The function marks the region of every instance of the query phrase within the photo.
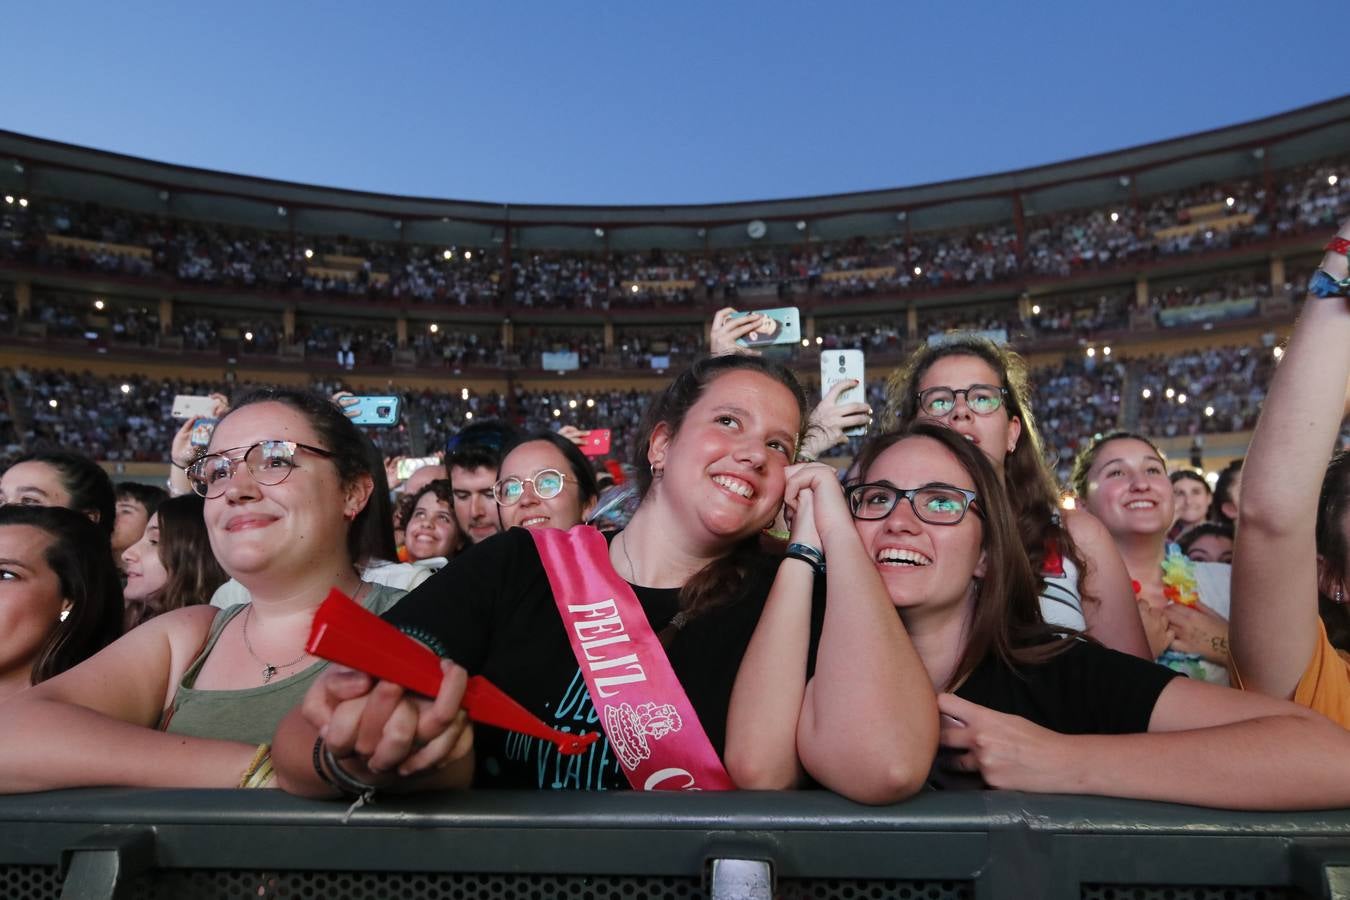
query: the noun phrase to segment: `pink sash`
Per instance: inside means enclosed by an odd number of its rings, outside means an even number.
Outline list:
[[[570,641],[611,748],[634,790],[731,790],[735,789],[703,729],[631,586],[613,570],[604,536],[592,526],[579,525],[566,532],[556,529],[531,530]]]

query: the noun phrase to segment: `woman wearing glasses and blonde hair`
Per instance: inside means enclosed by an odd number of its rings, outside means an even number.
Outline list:
[[[585,521],[595,506],[598,490],[595,473],[588,460],[572,442],[550,431],[523,436],[507,447],[493,491],[503,530],[513,527],[569,529]]]
[[[1045,461],[1043,446],[1030,405],[1029,373],[1022,356],[985,338],[965,336],[939,346],[925,346],[916,351],[889,379],[882,431],[891,431],[924,420],[947,426],[979,449],[990,461],[1008,493],[1021,542],[1041,582],[1041,608],[1047,623],[1085,632],[1108,647],[1143,658],[1152,658],[1127,572],[1109,532],[1091,514],[1080,510],[1060,510],[1056,483]]]
[[[204,501],[204,517],[212,551],[223,569],[246,588],[251,602],[224,610],[198,605],[168,612],[140,626],[86,662],[23,693],[0,709],[0,791],[17,792],[92,785],[199,787],[258,786],[268,781],[267,746],[281,717],[294,706],[325,665],[304,651],[314,611],[335,585],[377,613],[389,607],[403,592],[362,582],[355,565],[384,526],[367,507],[373,487],[370,459],[357,428],[328,400],[299,390],[266,390],[247,395],[218,422],[206,454],[189,466],[189,482]]]

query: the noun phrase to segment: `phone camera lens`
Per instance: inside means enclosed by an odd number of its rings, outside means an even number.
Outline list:
[[[381,418],[388,418],[392,409],[388,406],[379,406],[377,409],[377,416]]]

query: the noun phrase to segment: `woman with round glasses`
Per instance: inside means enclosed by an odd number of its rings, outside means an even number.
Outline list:
[[[945,425],[983,452],[993,465],[1010,496],[1024,548],[1041,578],[1042,613],[1048,623],[1085,632],[1110,648],[1149,658],[1149,649],[1127,573],[1109,533],[1090,513],[1059,509],[1059,492],[1053,475],[1046,464],[1042,441],[1029,402],[1030,394],[1027,365],[1021,356],[986,339],[967,335],[940,346],[925,346],[916,351],[889,379],[884,429],[898,429],[923,420]]]
[[[857,534],[924,666],[926,678],[908,687],[917,693],[937,690],[942,721],[935,786],[998,788],[1038,792],[1092,794],[1250,809],[1339,807],[1350,801],[1350,785],[1340,774],[1350,735],[1292,704],[1183,678],[1170,670],[1048,627],[1040,615],[1036,578],[1020,543],[1015,517],[998,476],[986,457],[949,428],[922,423],[875,439],[859,455],[861,482],[849,487],[847,497]],[[811,764],[790,730],[800,716],[794,704],[811,703],[806,671],[809,602],[802,590],[772,633],[762,619],[738,676],[728,736],[747,735],[739,748],[747,767],[764,773],[797,773]],[[766,778],[760,786],[787,786]]]
[[[574,443],[550,431],[522,437],[508,447],[499,468],[499,478],[492,488],[503,529],[514,527],[568,529],[585,521],[595,506],[598,490],[594,469]]]
[[[314,611],[334,586],[376,611],[387,609],[402,592],[362,582],[355,566],[384,523],[376,521],[367,505],[373,486],[370,458],[358,429],[327,399],[308,393],[282,389],[256,392],[242,399],[216,426],[207,453],[190,467],[188,478],[204,502],[204,518],[211,548],[222,569],[246,588],[251,602],[223,610],[197,605],[167,612],[136,628],[95,657],[25,693],[0,712],[0,790],[12,792],[90,785],[233,787],[266,783],[268,745],[278,722],[326,666],[304,650]]]
[[[582,559],[577,567],[627,581],[693,714],[733,783],[752,784],[754,772],[741,768],[725,735],[735,673],[762,609],[770,621],[800,589],[821,616],[812,696],[819,705],[787,741],[805,747],[815,779],[856,799],[890,803],[919,788],[936,745],[936,702],[905,688],[922,673],[878,580],[860,551],[834,470],[821,464],[791,465],[806,415],[805,397],[791,371],[756,357],[724,356],[697,362],[677,377],[647,408],[634,455],[644,499],[623,532],[609,536],[602,560]],[[385,616],[458,664],[435,700],[412,699],[392,684],[337,670],[324,675],[277,732],[275,757],[284,788],[315,797],[338,793],[313,766],[316,745],[359,785],[386,787],[502,787],[549,790],[626,789],[635,745],[669,761],[669,745],[647,744],[664,734],[591,696],[533,533],[514,527],[467,550]],[[534,715],[559,728],[608,734],[577,757],[563,758],[550,743],[479,724],[464,732],[446,731],[459,709],[465,674],[484,675]],[[499,493],[522,502],[560,489],[554,500],[574,490],[551,442],[527,441],[509,455]],[[645,672],[618,614],[590,628],[585,659],[628,681]],[[760,551],[759,533],[773,521],[785,499],[796,511],[794,539],[814,547],[783,560]],[[664,762],[657,782],[669,787],[682,760]],[[674,703],[664,694],[639,708],[659,711]],[[810,554],[830,559],[819,575]],[[692,731],[682,716],[674,727]]]

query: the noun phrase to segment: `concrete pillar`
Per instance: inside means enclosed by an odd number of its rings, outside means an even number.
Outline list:
[[[408,342],[408,328],[407,319],[400,315],[396,320],[396,344],[399,349],[405,349]]]
[[[283,310],[282,318],[283,336],[286,344],[290,344],[294,342],[296,327],[296,315],[294,307],[288,307]]]
[[[174,309],[174,303],[172,298],[166,296],[159,299],[159,326],[160,334],[166,336],[172,333],[173,329]]]
[[[917,341],[919,338],[919,330],[917,310],[917,306],[912,302],[908,305],[907,312],[907,332],[909,339]]]
[[[15,285],[16,317],[21,320],[27,316],[31,310],[32,300],[32,284],[28,281],[20,281]]]
[[[1278,256],[1271,259],[1270,264],[1270,286],[1272,295],[1282,294],[1286,280],[1286,275],[1285,262],[1284,258]]]
[[[501,331],[503,350],[505,352],[511,352],[513,348],[513,339],[514,329],[512,321],[508,318],[503,319]]]
[[[614,328],[612,320],[605,320],[603,327],[603,345],[605,353],[613,350],[614,342]]]
[[[1149,309],[1150,303],[1149,286],[1147,278],[1142,275],[1137,277],[1135,288],[1135,308],[1141,310]]]

